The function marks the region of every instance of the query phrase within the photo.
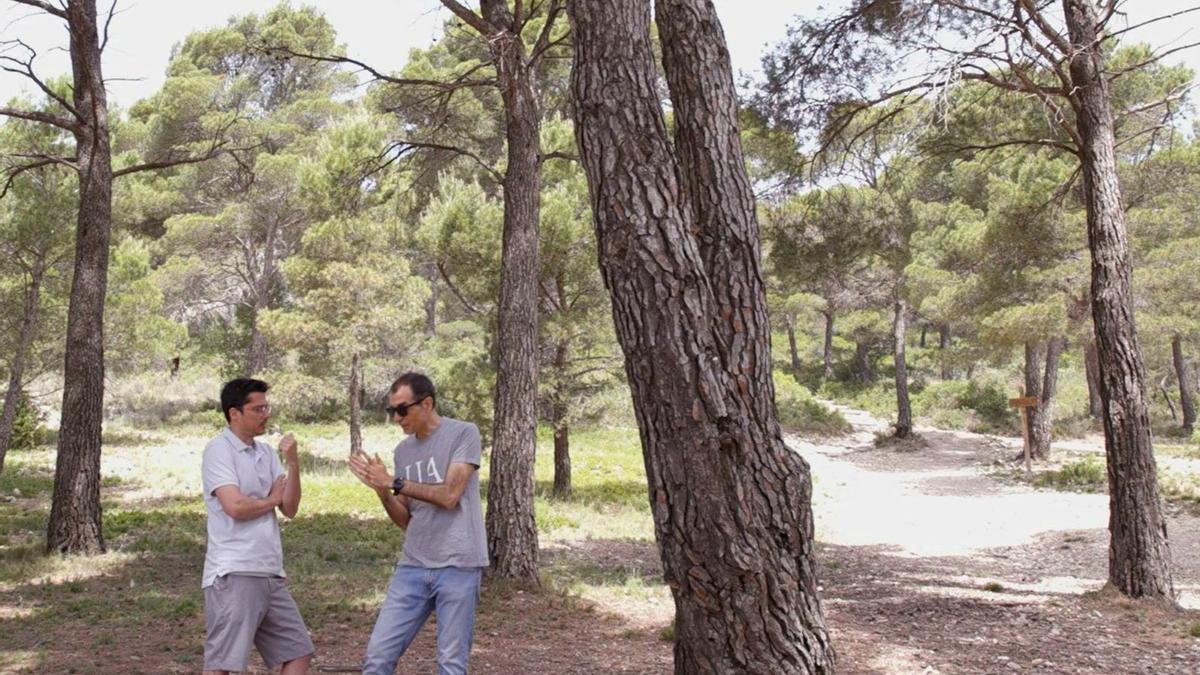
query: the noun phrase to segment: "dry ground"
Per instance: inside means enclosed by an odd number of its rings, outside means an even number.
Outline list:
[[[845,411],[857,433],[818,444],[790,439],[812,466],[822,594],[842,673],[1200,673],[1200,640],[1187,634],[1200,620],[1200,518],[1174,509],[1169,522],[1176,586],[1188,611],[1175,612],[1102,593],[1107,553],[1107,497],[1036,489],[997,478],[995,467],[1013,455],[1011,444],[978,435],[921,430],[926,446],[914,451],[875,447],[872,440],[882,424],[857,411]],[[198,672],[203,627],[195,580],[202,560],[202,526],[195,512],[181,512],[176,543],[165,543],[161,553],[111,553],[98,561],[0,586],[0,673],[149,673]],[[478,673],[671,673],[670,610],[654,543],[642,539],[545,539],[543,568],[578,580],[578,589],[559,583],[534,591],[487,582],[471,669]],[[339,599],[336,592],[307,600],[303,585],[293,589],[316,618],[309,625],[319,649],[315,672],[334,672],[359,662],[382,589],[377,578]],[[361,532],[362,550],[338,552],[338,569],[378,575],[389,541],[378,541],[377,524],[352,518],[323,521],[289,524],[292,541],[304,541],[305,527],[316,537],[332,528]],[[429,626],[403,661],[399,673],[435,673],[433,626]],[[36,498],[15,497],[16,518],[45,508]],[[57,611],[53,623],[37,618],[53,606]],[[296,576],[319,580],[320,567]],[[172,617],[149,625],[140,616]]]

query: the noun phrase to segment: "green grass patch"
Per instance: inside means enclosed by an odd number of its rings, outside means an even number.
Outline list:
[[[1200,621],[1192,624],[1189,631],[1189,635],[1194,638],[1200,638]]]
[[[780,371],[775,371],[774,380],[777,412],[780,425],[786,432],[810,436],[833,436],[848,433],[852,428],[840,412],[829,408],[815,399],[809,390],[790,376]]]
[[[1091,491],[1104,489],[1107,480],[1104,462],[1096,456],[1088,455],[1065,464],[1059,469],[1041,473],[1035,476],[1032,481],[1035,486],[1069,490],[1078,490]]]

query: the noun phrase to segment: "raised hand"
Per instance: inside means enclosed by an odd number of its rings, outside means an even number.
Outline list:
[[[299,461],[298,456],[298,445],[293,435],[289,432],[280,440],[279,449],[283,455],[286,463],[290,466],[298,465]]]
[[[391,487],[393,478],[387,470],[378,456],[370,457],[364,454],[354,454],[348,460],[349,467],[357,478],[366,485],[377,490],[387,489]]]

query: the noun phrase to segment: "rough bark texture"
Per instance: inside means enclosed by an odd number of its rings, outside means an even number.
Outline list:
[[[833,379],[832,350],[832,343],[834,332],[834,315],[831,311],[824,314],[825,320],[825,325],[823,347],[823,373],[825,380]]]
[[[25,295],[22,318],[18,334],[17,350],[13,355],[9,365],[10,377],[5,394],[3,410],[0,414],[0,473],[3,472],[6,455],[12,440],[17,406],[22,393],[22,383],[26,362],[34,336],[39,314],[41,286],[44,272],[40,266],[35,266],[30,272],[30,282]]]
[[[362,453],[361,410],[360,400],[361,380],[360,356],[356,351],[352,356],[348,390],[350,409],[350,451],[351,455]]]
[[[1187,366],[1183,355],[1180,335],[1174,335],[1171,342],[1172,348],[1173,363],[1179,388],[1180,406],[1182,413],[1182,428],[1189,434],[1193,431],[1196,415],[1191,389],[1191,384],[1187,374]]]
[[[1089,393],[1088,413],[1091,418],[1100,419],[1103,413],[1103,405],[1100,393],[1099,359],[1095,340],[1093,336],[1086,343],[1084,349],[1085,370]]]
[[[676,602],[676,673],[832,673],[833,655],[822,617],[812,556],[811,484],[807,464],[783,445],[771,400],[762,395],[771,380],[755,381],[750,374],[770,370],[765,317],[755,298],[756,278],[741,276],[757,269],[748,242],[739,241],[724,263],[697,241],[692,209],[681,185],[687,175],[710,170],[696,165],[680,173],[669,143],[656,89],[648,4],[633,0],[575,1],[569,3],[576,52],[572,78],[578,146],[589,183],[602,273],[612,298],[615,326],[625,357],[644,451],[651,504],[666,577]],[[709,3],[663,3],[658,10],[666,60],[696,53],[709,77],[729,77],[729,65]],[[682,63],[668,66],[674,95],[688,97],[678,77],[691,77]],[[739,166],[743,158],[719,143],[704,150]],[[726,264],[735,278],[709,276],[710,268]],[[698,103],[675,100],[677,119],[692,117],[680,108]],[[703,45],[668,45],[683,38],[702,40]],[[753,222],[743,216],[730,229]],[[709,57],[692,49],[716,49]],[[733,355],[734,343],[747,351]],[[693,162],[714,161],[693,155]]]
[[[895,379],[897,403],[897,419],[894,435],[898,438],[906,438],[911,435],[913,426],[911,404],[908,389],[908,381],[906,363],[907,303],[903,300],[896,300],[894,307],[894,353]]]
[[[1121,592],[1131,597],[1149,597],[1172,601],[1174,597],[1167,532],[1158,492],[1145,386],[1145,370],[1137,342],[1130,281],[1131,267],[1116,163],[1110,86],[1106,77],[1096,9],[1091,0],[1063,0],[1064,12],[1072,50],[1068,69],[1074,85],[1071,99],[1081,144],[1083,191],[1087,212],[1088,238],[1092,261],[1091,289],[1093,321],[1097,340],[1110,495],[1110,525],[1109,582]]]
[[[73,78],[73,105],[80,118],[75,132],[79,181],[79,203],[73,280],[70,294],[65,349],[63,402],[51,512],[47,535],[47,550],[73,553],[100,552],[105,548],[101,527],[100,468],[104,378],[103,321],[111,229],[112,187],[113,180],[106,97],[101,68],[101,58],[95,1],[74,0],[66,5]]]
[[[491,463],[486,521],[492,575],[537,582],[538,540],[534,517],[534,463],[536,446],[537,358],[537,285],[539,265],[540,125],[541,112],[533,72],[528,65],[524,45],[505,0],[483,0],[481,11],[492,32],[485,36],[496,71],[504,112],[508,164],[504,180],[504,209],[500,287],[497,314],[498,363]]]

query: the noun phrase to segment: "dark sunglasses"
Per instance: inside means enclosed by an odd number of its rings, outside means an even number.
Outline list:
[[[390,406],[385,407],[384,410],[389,419],[398,414],[401,418],[405,417],[411,408],[419,404],[430,396],[426,395],[409,403],[401,403],[394,407]]]

